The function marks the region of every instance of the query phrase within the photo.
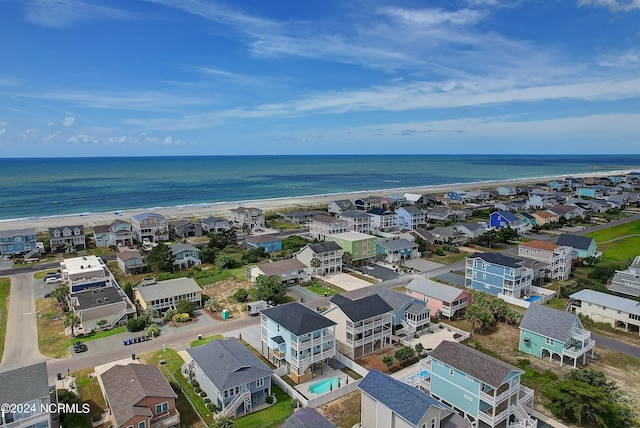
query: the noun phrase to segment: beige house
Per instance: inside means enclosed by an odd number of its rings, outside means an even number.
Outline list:
[[[317,215],[310,218],[309,225],[309,234],[312,239],[325,240],[331,235],[347,232],[351,230],[349,222],[343,219],[339,219],[328,215]]]
[[[572,252],[572,248],[564,246],[559,246],[550,242],[535,240],[520,244],[518,247],[518,256],[524,258],[535,260],[546,264],[545,271],[546,276],[552,279],[567,281],[571,272]]]
[[[159,311],[163,312],[169,309],[176,309],[179,301],[183,299],[190,301],[195,308],[200,307],[202,298],[202,289],[193,278],[182,277],[158,282],[153,278],[143,280],[134,290],[134,294],[135,298],[140,305],[145,310],[150,307]]]
[[[624,328],[625,331],[636,331],[640,334],[640,302],[625,298],[588,289],[584,289],[569,296],[572,312],[587,316],[596,322],[601,322],[609,324],[615,327]]]
[[[249,207],[240,207],[229,210],[230,222],[231,223],[241,228],[246,224],[252,230],[265,227],[265,217],[263,212],[261,209]]]
[[[535,218],[537,225],[541,226],[550,223],[554,223],[558,222],[560,217],[556,214],[549,211],[538,211],[540,212],[535,212],[531,215]]]
[[[306,266],[312,276],[321,276],[342,271],[342,258],[343,252],[342,247],[333,241],[327,241],[316,243],[308,244],[304,247],[296,254],[296,258]],[[319,265],[314,266],[315,262]]]
[[[81,319],[81,325],[73,333],[83,332],[87,333],[93,330],[108,329],[120,325],[125,325],[130,318],[135,318],[136,314],[136,308],[123,291],[112,286],[106,286],[73,293],[69,296],[69,308]],[[68,333],[72,332],[69,328]]]
[[[165,217],[157,213],[143,213],[132,216],[132,229],[134,238],[139,242],[157,242],[169,240],[169,234],[168,223]]]
[[[299,284],[299,283],[308,281],[309,277],[306,264],[295,258],[273,262],[269,262],[254,266],[248,269],[248,276],[252,282],[255,282],[259,275],[274,276],[280,276],[283,282],[289,285]]]

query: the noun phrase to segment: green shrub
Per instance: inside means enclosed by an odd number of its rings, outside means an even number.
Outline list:
[[[196,388],[195,386],[194,391],[199,394],[202,390],[199,386],[197,387]]]
[[[273,402],[273,396],[269,395],[271,396],[267,396],[265,400],[267,404],[272,404]]]
[[[445,253],[442,248],[438,248],[435,250],[435,254],[439,256],[444,256],[445,254]]]
[[[156,337],[160,336],[160,329],[157,324],[153,323],[149,325],[146,330],[146,335],[150,337]]]
[[[137,317],[139,318],[134,318],[129,320],[126,325],[127,330],[130,332],[138,332],[144,330],[146,326],[146,320],[141,317]]]
[[[219,410],[217,406],[213,403],[210,403],[206,406],[208,410],[214,413],[217,413]]]
[[[197,380],[193,380],[192,382],[191,380],[191,384],[194,388],[199,387],[199,382]]]
[[[174,315],[178,313],[175,309],[170,309],[166,311],[163,317],[163,321],[168,322],[172,320]]]
[[[205,391],[201,391],[200,394],[200,395],[202,398],[206,398],[207,397],[207,393]]]
[[[248,292],[245,288],[240,288],[233,294],[233,298],[238,302],[243,303],[241,302],[246,302],[248,298]]]

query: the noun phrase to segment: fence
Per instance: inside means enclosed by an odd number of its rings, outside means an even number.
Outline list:
[[[342,364],[346,367],[352,370],[360,375],[364,377],[368,374],[368,370],[359,365],[347,357],[340,353],[336,353],[336,360]]]

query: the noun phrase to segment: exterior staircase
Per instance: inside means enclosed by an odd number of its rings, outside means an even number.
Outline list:
[[[252,405],[251,399],[251,395],[250,391],[244,391],[236,396],[232,401],[228,403],[224,410],[223,409],[222,415],[227,416],[235,416],[236,411],[239,406],[244,403],[244,408],[245,414],[250,413]]]
[[[525,409],[520,404],[516,404],[511,406],[513,415],[516,417],[517,421],[509,424],[508,427],[511,428],[537,428],[537,421],[529,416]]]

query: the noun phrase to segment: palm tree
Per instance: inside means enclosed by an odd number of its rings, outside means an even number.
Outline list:
[[[64,320],[63,323],[65,327],[70,327],[71,329],[71,337],[75,337],[74,330],[75,327],[79,327],[81,325],[81,321],[80,317],[73,312],[69,311],[66,315]]]
[[[475,332],[475,324],[480,322],[482,309],[478,305],[474,304],[467,308],[465,315],[466,319],[472,324],[472,330],[471,334],[473,335]]]
[[[345,264],[346,265],[350,267],[353,261],[353,257],[351,253],[349,252],[344,252],[343,255],[343,261]]]
[[[235,422],[230,416],[222,415],[215,421],[214,427],[219,428],[231,428],[235,426]]]
[[[321,260],[316,257],[315,257],[311,259],[310,263],[310,267],[314,269],[313,273],[315,274],[313,275],[317,275],[317,270],[322,264]]]

